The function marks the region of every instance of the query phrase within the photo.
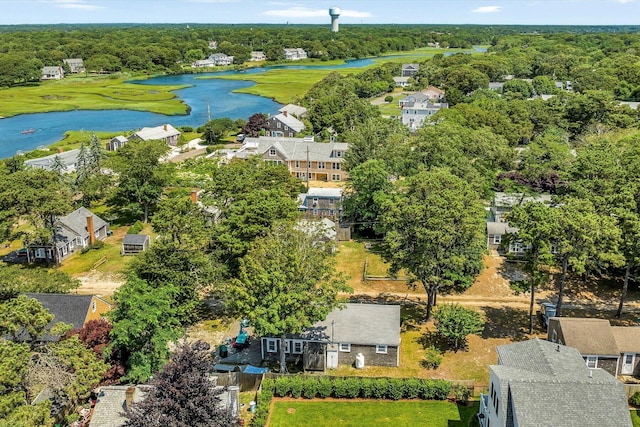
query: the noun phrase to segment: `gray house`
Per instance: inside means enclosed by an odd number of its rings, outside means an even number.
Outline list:
[[[76,168],[77,159],[81,149],[75,149],[67,151],[63,151],[61,147],[57,153],[42,157],[26,160],[24,163],[27,167],[44,169],[50,171],[59,169],[61,173],[67,173],[74,172]]]
[[[129,138],[129,141],[136,139],[145,141],[154,140],[161,140],[171,146],[176,146],[181,133],[170,124],[166,124],[164,125],[150,128],[148,127],[144,127]]]
[[[307,189],[307,193],[300,193],[298,196],[298,209],[304,213],[305,218],[330,218],[336,220],[340,218],[342,197],[342,188],[312,188]]]
[[[356,358],[360,353],[364,359],[364,365],[387,366],[399,366],[400,326],[400,305],[385,305],[346,303],[343,308],[333,310],[324,321],[318,322],[301,334],[288,337],[285,341],[285,351],[288,361],[302,361],[305,370],[316,370],[333,369],[340,365],[351,365],[356,362]],[[262,359],[269,360],[279,360],[280,339],[276,337],[261,337]]]
[[[610,325],[609,321],[605,319],[583,318],[553,317],[549,322],[547,339],[552,342],[567,345],[575,348],[579,351],[588,367],[592,369],[602,369],[615,376],[619,376],[624,379],[629,376],[640,376],[640,327],[615,327]]]
[[[29,262],[34,261],[61,260],[82,249],[94,243],[98,240],[102,240],[106,238],[109,232],[109,227],[108,223],[84,207],[82,207],[57,220],[54,237],[55,248],[53,242],[30,244],[27,248],[27,258]]]
[[[61,80],[64,76],[64,69],[60,66],[46,66],[42,68],[42,73],[41,80]]]
[[[406,64],[402,64],[401,73],[401,77],[413,77],[419,70],[419,64],[415,63],[410,63]]]
[[[69,67],[71,73],[75,74],[84,72],[85,70],[82,58],[70,58],[68,59],[64,59],[63,62],[67,64]]]
[[[121,135],[112,138],[106,145],[106,149],[109,151],[116,151],[123,146],[128,142],[128,140],[125,136]]]
[[[147,250],[150,244],[150,239],[149,235],[141,234],[126,234],[122,242],[121,255],[134,255]]]
[[[627,400],[623,385],[606,371],[599,369],[591,369],[586,366],[580,353],[574,348],[535,338],[535,339],[497,347],[498,364],[490,366],[490,383],[488,395],[482,393],[478,415],[481,427],[528,427],[551,426],[610,427],[632,427]]]
[[[282,113],[272,116],[266,121],[265,126],[266,136],[279,137],[295,137],[306,128],[305,127],[304,123],[288,113],[288,110],[284,110]]]

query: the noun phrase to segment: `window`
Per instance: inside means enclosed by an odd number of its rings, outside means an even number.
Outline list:
[[[341,179],[341,178],[340,174],[332,174],[332,181],[340,181]]]
[[[499,244],[501,243],[501,239],[502,235],[496,235],[498,234],[494,235],[493,242],[495,244]]]
[[[335,151],[336,157],[342,157],[342,151],[337,151],[336,152]]]
[[[300,163],[299,161],[295,161],[295,168],[300,168]]]
[[[290,340],[285,340],[285,353],[290,353]]]
[[[273,149],[273,148],[269,150],[269,155],[272,156],[276,156],[276,149]]]
[[[552,337],[551,341],[554,343],[556,343],[558,342],[557,331],[554,329],[552,332]]]
[[[93,301],[92,304],[92,312],[95,312],[97,310],[97,306],[95,301]]]
[[[340,170],[340,163],[336,162],[332,162],[332,169],[336,170]]]
[[[334,203],[334,199],[333,198],[330,198],[328,199],[328,203],[331,207]]]
[[[342,352],[350,352],[350,343],[339,343],[339,351]]]
[[[325,162],[318,162],[318,169],[323,169],[327,168],[325,166]]]
[[[266,340],[267,348],[267,352],[270,353],[276,353],[277,351],[277,339],[273,339],[267,338]]]
[[[37,248],[35,251],[35,257],[38,258],[42,259],[45,258],[45,249],[43,248]]]
[[[376,345],[376,353],[379,354],[387,354],[388,352],[388,346],[386,345]]]
[[[587,356],[586,364],[588,368],[594,369],[598,367],[597,366],[598,358],[595,356]]]
[[[277,122],[277,128],[280,129],[281,127],[281,123],[279,122]]]
[[[293,354],[301,354],[303,351],[303,342],[298,340],[294,340],[292,341],[293,345]]]
[[[293,137],[294,136],[292,132],[289,132],[288,135],[289,137]]]

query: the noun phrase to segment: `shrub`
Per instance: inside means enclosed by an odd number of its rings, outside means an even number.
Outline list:
[[[290,392],[292,397],[294,398],[298,398],[301,396],[303,384],[303,380],[301,376],[297,375],[295,376],[290,378],[289,385]]]
[[[636,391],[629,399],[629,403],[634,406],[640,406],[640,391]]]
[[[271,397],[274,393],[275,387],[275,382],[273,379],[267,378],[262,381],[261,387],[263,395],[264,394],[271,395]]]
[[[310,399],[315,398],[318,392],[318,381],[314,378],[307,378],[303,381],[302,388],[302,395],[306,398]]]
[[[457,386],[454,390],[454,398],[456,402],[465,404],[468,402],[471,395],[471,392],[469,388],[465,386]]]
[[[421,390],[420,391],[420,395],[422,399],[427,400],[434,400],[435,398],[435,389],[434,380],[421,380],[420,383]]]
[[[388,380],[384,378],[381,378],[374,380],[372,394],[373,397],[378,398],[385,398],[387,394],[388,388]]]
[[[275,381],[275,395],[279,397],[285,397],[290,390],[290,381],[289,377],[285,376],[279,376]]]
[[[414,378],[409,378],[404,381],[404,395],[406,398],[413,399],[420,397],[421,386],[420,381]]]
[[[127,231],[127,234],[138,234],[142,231],[143,227],[143,225],[140,221],[136,221],[132,226],[131,225]]]
[[[373,394],[374,384],[374,380],[370,378],[363,378],[361,381],[361,397],[366,398],[370,398]]]
[[[393,96],[389,95],[384,98],[384,101],[388,103],[393,101]]]
[[[451,392],[452,390],[452,385],[450,382],[443,380],[433,380],[434,394],[434,399],[439,400],[446,400]]]
[[[346,380],[343,378],[335,378],[333,381],[333,390],[335,397],[340,398],[347,397],[347,387]]]
[[[318,380],[318,393],[321,398],[325,398],[331,396],[333,389],[333,385],[331,380],[323,377]]]
[[[259,395],[258,399],[258,403],[255,414],[251,422],[251,427],[264,427],[266,424],[268,419],[271,400],[272,400],[275,387],[275,381],[271,379],[265,379],[262,383],[261,387],[262,391]]]
[[[388,384],[387,397],[393,400],[398,400],[402,398],[404,393],[404,380],[397,378],[392,379],[388,380]]]
[[[448,340],[456,351],[466,345],[466,339],[469,334],[480,334],[484,328],[484,321],[481,315],[475,310],[466,308],[456,304],[441,305],[436,311],[434,315],[435,323],[439,335]]]
[[[423,362],[423,366],[429,369],[437,369],[441,363],[443,359],[442,353],[438,348],[434,346],[430,346],[425,352],[425,358]]]
[[[193,132],[193,127],[189,126],[182,126],[181,129],[183,132],[188,133]]]
[[[354,377],[350,377],[345,380],[346,393],[346,397],[351,398],[355,398],[360,395],[361,385],[361,379]]]

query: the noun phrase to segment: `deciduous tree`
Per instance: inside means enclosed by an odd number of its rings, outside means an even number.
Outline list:
[[[285,351],[285,338],[287,334],[301,333],[304,329],[325,318],[338,305],[337,294],[348,290],[344,277],[335,273],[335,260],[327,244],[322,243],[322,230],[303,230],[284,225],[274,226],[267,235],[256,239],[245,256],[241,259],[238,277],[232,280],[230,302],[237,312],[250,320],[256,331],[261,336],[280,337],[280,372],[286,372]]]
[[[472,309],[468,309],[456,304],[448,304],[437,307],[434,315],[435,323],[438,334],[451,342],[455,351],[465,346],[467,336],[473,334],[478,334],[482,332],[484,327],[484,322],[480,314],[476,311]]]
[[[439,289],[462,290],[470,286],[482,267],[482,256],[485,250],[484,225],[484,211],[477,194],[468,183],[455,176],[445,169],[436,169],[429,171],[424,171],[407,179],[406,184],[398,188],[398,193],[385,207],[386,212],[382,217],[382,224],[386,233],[383,243],[383,257],[391,263],[391,272],[395,273],[403,269],[408,273],[412,282],[419,282],[427,293],[427,301],[426,318],[430,317],[432,308],[436,302],[436,296]]]

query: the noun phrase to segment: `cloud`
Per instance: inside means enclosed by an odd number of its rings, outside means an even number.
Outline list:
[[[501,11],[501,6],[481,6],[471,11],[474,13],[496,13]]]
[[[236,3],[240,1],[238,0],[187,0],[188,2],[197,3]]]
[[[290,18],[301,18],[324,17],[328,16],[328,9],[311,9],[303,7],[291,7],[287,9],[269,10],[263,12],[263,15]],[[340,15],[341,17],[362,18],[367,18],[372,17],[372,14],[368,12],[342,9]]]
[[[47,0],[43,2],[54,5],[59,8],[70,9],[91,10],[95,10],[104,9],[104,6],[95,5],[86,3],[85,0]]]

